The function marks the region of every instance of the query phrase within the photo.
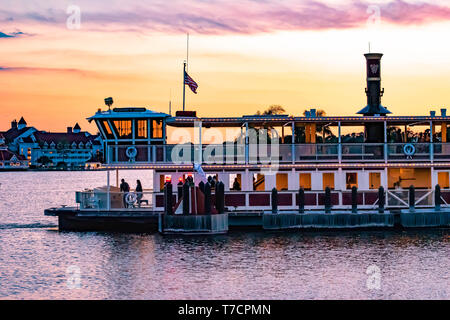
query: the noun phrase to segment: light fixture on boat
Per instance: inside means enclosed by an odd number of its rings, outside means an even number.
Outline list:
[[[104,99],[106,107],[107,105],[108,107],[108,111],[110,111],[110,108],[113,103],[113,98],[111,97],[106,98]]]

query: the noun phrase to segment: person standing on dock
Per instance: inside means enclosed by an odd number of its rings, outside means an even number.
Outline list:
[[[127,207],[126,198],[127,193],[130,191],[130,187],[128,183],[123,179],[121,179],[120,191],[124,193],[123,198],[123,203],[125,208]]]

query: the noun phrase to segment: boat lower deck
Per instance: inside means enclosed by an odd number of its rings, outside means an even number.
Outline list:
[[[234,212],[227,213],[226,225],[227,229],[242,228],[256,228],[266,230],[311,229],[336,229],[399,228],[417,228],[450,227],[450,209],[442,208],[441,210],[433,209],[417,209],[413,211],[406,210],[386,211],[382,213],[372,210],[361,210],[355,213],[343,210],[338,210],[327,213],[319,210],[302,213],[288,211],[276,213],[260,211]],[[160,212],[141,210],[143,211],[83,211],[76,208],[67,207],[63,208],[53,208],[45,210],[46,216],[58,216],[59,231],[110,231],[133,232],[157,232],[159,215],[164,215]],[[192,214],[185,218],[192,220]],[[191,233],[196,233],[190,228]]]

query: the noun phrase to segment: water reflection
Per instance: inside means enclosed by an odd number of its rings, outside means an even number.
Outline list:
[[[80,233],[62,233],[40,230],[12,230],[18,240],[15,245],[2,250],[0,264],[2,285],[0,289],[0,296],[12,298],[32,298],[157,299],[325,299],[448,298],[449,234],[448,230],[440,229],[431,231],[309,232],[298,233],[234,232],[226,236],[206,237],[164,237],[156,234]],[[67,289],[65,269],[73,264],[81,269],[81,289]],[[366,286],[367,278],[366,269],[371,265],[379,266],[381,273],[381,290],[369,290]]]
[[[54,218],[43,216],[43,209],[51,204],[74,200],[72,189],[81,189],[85,185],[100,185],[105,173],[93,173],[65,172],[46,176],[47,189],[60,190],[56,199],[53,192],[42,192],[42,175],[19,173],[14,178],[24,181],[20,188],[10,180],[1,180],[2,186],[26,201],[13,201],[7,192],[0,192],[0,298],[9,299],[267,299],[448,299],[450,284],[448,269],[450,265],[449,229],[397,231],[399,230],[377,231],[319,232],[305,230],[297,232],[238,232],[212,237],[168,237],[157,234],[134,234],[83,232],[79,233],[54,231]],[[367,287],[367,268],[374,265],[381,271],[381,289],[376,291]],[[80,269],[80,289],[71,289],[67,284],[71,265]]]

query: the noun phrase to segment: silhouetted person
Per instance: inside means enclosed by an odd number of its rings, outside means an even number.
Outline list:
[[[135,191],[136,191],[137,197],[137,202],[139,207],[140,207],[141,201],[141,200],[143,197],[143,188],[141,183],[140,180],[137,180],[137,183]]]
[[[130,187],[128,183],[123,179],[121,179],[120,191],[124,193],[123,198],[123,203],[125,208],[127,207],[126,198],[127,193],[129,193],[130,189]]]
[[[216,177],[208,176],[208,178],[207,179],[210,184],[212,190],[213,189],[214,189],[216,185],[217,181],[216,182]]]
[[[235,178],[233,184],[233,190],[238,191],[242,190],[241,189],[240,185],[237,178]]]

